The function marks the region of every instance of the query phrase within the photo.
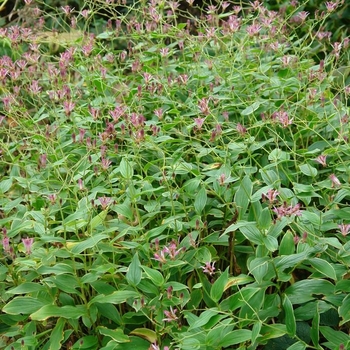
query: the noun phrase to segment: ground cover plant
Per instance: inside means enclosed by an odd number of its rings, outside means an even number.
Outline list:
[[[225,2],[207,7],[207,14],[199,18],[178,9],[177,2],[156,1],[135,3],[122,10],[111,2],[86,2],[87,7],[78,11],[67,6],[54,10],[38,2],[26,0],[26,16],[19,16],[16,23],[0,29],[1,114],[0,119],[0,219],[2,246],[0,266],[1,344],[2,349],[165,349],[346,349],[350,347],[349,327],[350,315],[349,248],[350,215],[349,78],[349,37],[333,42],[332,33],[323,31],[327,18],[343,4],[329,1],[315,16],[302,10],[304,5],[293,2],[276,13],[257,2],[246,5]],[[94,16],[98,5],[111,16],[105,27]]]

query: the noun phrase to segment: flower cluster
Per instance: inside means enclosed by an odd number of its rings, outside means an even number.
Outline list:
[[[277,219],[279,219],[286,216],[289,217],[293,215],[297,216],[301,216],[302,214],[301,210],[300,209],[300,203],[297,203],[297,204],[293,206],[291,205],[287,205],[287,203],[285,202],[279,207],[274,207],[273,210],[276,214],[277,215]]]
[[[154,254],[154,259],[162,263],[166,263],[167,262],[167,258],[170,258],[170,260],[175,260],[175,259],[179,254],[179,253],[184,251],[185,249],[184,247],[180,249],[178,243],[174,240],[173,239],[170,243],[161,250]],[[155,246],[156,244],[156,250],[159,245],[159,241],[156,241]]]

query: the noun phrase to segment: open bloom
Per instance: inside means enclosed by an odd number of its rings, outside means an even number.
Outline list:
[[[297,216],[301,216],[302,214],[300,210],[300,203],[298,203],[294,206],[290,205],[289,207],[285,201],[280,207],[274,207],[273,210],[277,215],[278,220],[279,219],[285,216],[290,216],[294,215]]]
[[[26,250],[26,254],[30,255],[32,251],[31,250],[34,240],[34,238],[30,238],[26,237],[28,238],[23,238],[22,241]]]
[[[201,266],[201,267],[203,270],[203,272],[209,274],[211,277],[215,272],[215,268],[214,266],[215,262],[208,262],[204,264],[206,265],[205,266]]]
[[[329,177],[332,183],[332,187],[337,187],[341,186],[341,182],[340,181],[336,176],[335,174],[331,174]]]
[[[350,231],[350,224],[342,224],[338,225],[338,226],[340,230],[340,233],[344,236],[346,236]]]
[[[323,166],[324,167],[328,166],[327,165],[326,160],[327,156],[325,155],[320,155],[314,160]]]
[[[174,308],[170,307],[170,311],[166,310],[165,309],[164,313],[166,317],[166,318],[163,319],[163,321],[170,322],[178,320],[178,316],[176,316],[177,309],[172,309]]]

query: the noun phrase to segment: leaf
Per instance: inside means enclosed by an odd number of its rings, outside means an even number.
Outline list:
[[[285,255],[292,255],[295,251],[295,249],[294,236],[291,231],[288,230],[283,236],[279,247],[279,254],[280,256]]]
[[[11,294],[24,294],[36,292],[45,290],[45,286],[42,285],[38,283],[30,282],[25,282],[12,289],[6,291],[6,293]]]
[[[104,239],[109,238],[109,236],[105,234],[100,234],[93,236],[84,241],[76,243],[77,242],[67,242],[67,248],[74,254],[79,254],[86,250],[96,246],[98,242]]]
[[[271,252],[273,252],[277,250],[278,248],[278,241],[275,237],[268,235],[267,236],[263,236],[263,242],[266,248]]]
[[[54,328],[50,336],[50,345],[49,349],[52,350],[59,350],[62,348],[62,344],[61,344],[64,339],[64,332],[63,332],[66,321],[64,318],[59,318],[56,323]]]
[[[212,317],[219,314],[219,312],[217,308],[211,308],[201,313],[197,320],[192,324],[190,326],[189,330],[199,328],[207,324]]]
[[[332,344],[336,347],[338,347],[342,344],[345,345],[350,341],[350,337],[346,333],[339,331],[337,331],[330,327],[326,326],[320,326],[320,331],[323,336]]]
[[[315,177],[317,176],[317,169],[308,164],[302,164],[304,165],[300,165],[299,167],[302,173],[306,175],[306,176]]]
[[[270,228],[272,220],[271,219],[270,209],[266,207],[261,212],[257,223],[259,228],[263,230]]]
[[[219,278],[215,281],[211,288],[210,292],[210,296],[213,301],[218,302],[222,296],[223,293],[226,285],[228,281],[228,268],[227,268],[224,273],[221,274]]]
[[[126,158],[123,158],[120,164],[120,171],[122,176],[126,179],[131,179],[133,176],[133,168]]]
[[[145,328],[137,328],[130,332],[131,335],[135,335],[147,340],[151,343],[155,343],[157,339],[157,335],[155,331]]]
[[[244,109],[241,113],[242,116],[246,116],[251,114],[255,112],[260,106],[261,103],[258,101],[255,102],[251,105]]]
[[[254,281],[254,280],[251,276],[245,275],[241,275],[229,278],[228,282],[226,284],[224,289],[225,291],[229,288],[233,286],[241,285],[243,284],[247,284]]]
[[[126,278],[129,284],[134,287],[138,285],[140,283],[142,276],[142,271],[140,262],[137,253],[135,253],[132,259],[127,272],[126,274]]]
[[[104,210],[91,219],[89,227],[91,233],[93,232],[95,228],[102,224],[104,222],[108,212],[107,208],[106,210]]]
[[[227,347],[245,342],[251,339],[252,331],[244,329],[239,329],[241,330],[235,330],[227,334],[220,340],[218,345],[221,347]]]
[[[283,300],[283,307],[285,314],[285,323],[287,330],[288,334],[292,337],[294,337],[296,334],[296,321],[292,304],[289,299],[287,295],[284,295]]]
[[[39,299],[26,296],[22,297],[23,296],[18,296],[20,297],[16,297],[3,307],[2,310],[3,312],[14,315],[19,315],[21,314],[28,315],[38,310],[46,304],[40,300]]]
[[[133,291],[124,290],[122,291],[116,291],[108,295],[104,295],[102,294],[95,297],[88,303],[90,304],[99,303],[103,303],[120,304],[126,302],[126,300],[131,298],[136,299],[134,298],[139,298],[139,294]]]
[[[119,328],[114,330],[113,329],[109,329],[105,327],[99,326],[97,328],[100,334],[101,334],[110,338],[114,341],[118,343],[126,343],[130,342],[130,340],[128,336],[124,334],[123,330]]]
[[[0,182],[0,191],[3,195],[5,193],[11,188],[13,180],[11,179],[13,178],[10,178],[6,179]]]
[[[224,300],[220,303],[220,308],[225,311],[229,311],[233,312],[234,310],[238,309],[247,304],[250,299],[258,292],[260,291],[260,288],[253,288],[249,286],[248,286],[241,289],[233,295]]]
[[[311,339],[315,347],[318,348],[319,346],[319,325],[320,321],[319,306],[317,305],[312,322],[312,326],[310,332]]]
[[[251,340],[252,344],[254,344],[258,336],[259,336],[262,325],[262,322],[260,321],[256,322],[255,322],[252,329],[252,336],[251,334],[252,339]]]
[[[330,282],[326,280],[314,279],[308,280],[302,280],[295,283],[286,289],[285,293],[289,298],[292,304],[301,304],[317,298],[322,295],[326,296],[329,295],[333,295],[335,291],[335,286]]]
[[[334,280],[337,280],[337,278],[335,270],[331,264],[325,260],[324,259],[316,258],[310,258],[312,259],[308,259],[308,261],[314,269],[318,271],[327,277]]]
[[[195,197],[194,207],[197,214],[200,215],[202,212],[206,204],[207,200],[207,196],[206,189],[203,187],[202,187],[197,194],[196,199]]]
[[[40,309],[30,315],[31,319],[38,321],[42,321],[46,320],[51,317],[61,317],[67,319],[77,319],[86,314],[86,307],[81,305],[77,306],[72,306],[68,305],[60,307],[55,305],[45,305]]]
[[[243,235],[252,243],[259,245],[263,244],[264,243],[262,234],[255,225],[249,225],[247,226],[240,227],[240,230]]]
[[[92,336],[92,335],[90,336],[85,336],[79,339],[74,343],[73,348],[74,349],[89,349],[87,350],[97,349],[98,341],[98,340],[97,336]]]
[[[306,344],[301,341],[299,341],[295,343],[287,348],[287,350],[305,350],[306,348]]]
[[[146,274],[152,281],[156,286],[161,286],[165,283],[163,275],[157,270],[155,270],[151,268],[145,266],[141,266],[144,271]]]
[[[268,265],[270,260],[267,256],[262,258],[256,258],[251,260],[249,264],[249,270],[252,275],[253,275],[255,279],[258,284],[262,284],[263,280],[266,275],[268,271],[269,266]]]
[[[340,326],[346,323],[350,320],[350,294],[348,294],[343,300],[343,301],[340,307],[339,308],[339,315],[342,319],[340,323]]]
[[[253,186],[251,181],[248,175],[246,175],[241,182],[239,187],[234,197],[234,200],[237,206],[239,213],[239,218],[241,218],[244,213],[245,213],[247,209],[251,198]]]

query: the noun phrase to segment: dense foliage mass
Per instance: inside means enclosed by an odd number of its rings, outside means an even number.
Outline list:
[[[0,265],[1,349],[155,349],[279,349],[348,349],[350,312],[349,251],[350,212],[349,81],[349,38],[344,35],[335,41],[322,25],[341,7],[341,2],[326,2],[316,18],[295,2],[277,13],[256,2],[243,6],[225,2],[209,8],[200,18],[178,9],[178,3],[153,0],[121,9],[109,1],[94,1],[78,11],[66,5],[52,17],[53,8],[37,7],[35,1],[27,0],[15,23],[0,29],[0,153],[0,218],[2,249]],[[94,14],[103,12],[111,17],[106,26]]]

